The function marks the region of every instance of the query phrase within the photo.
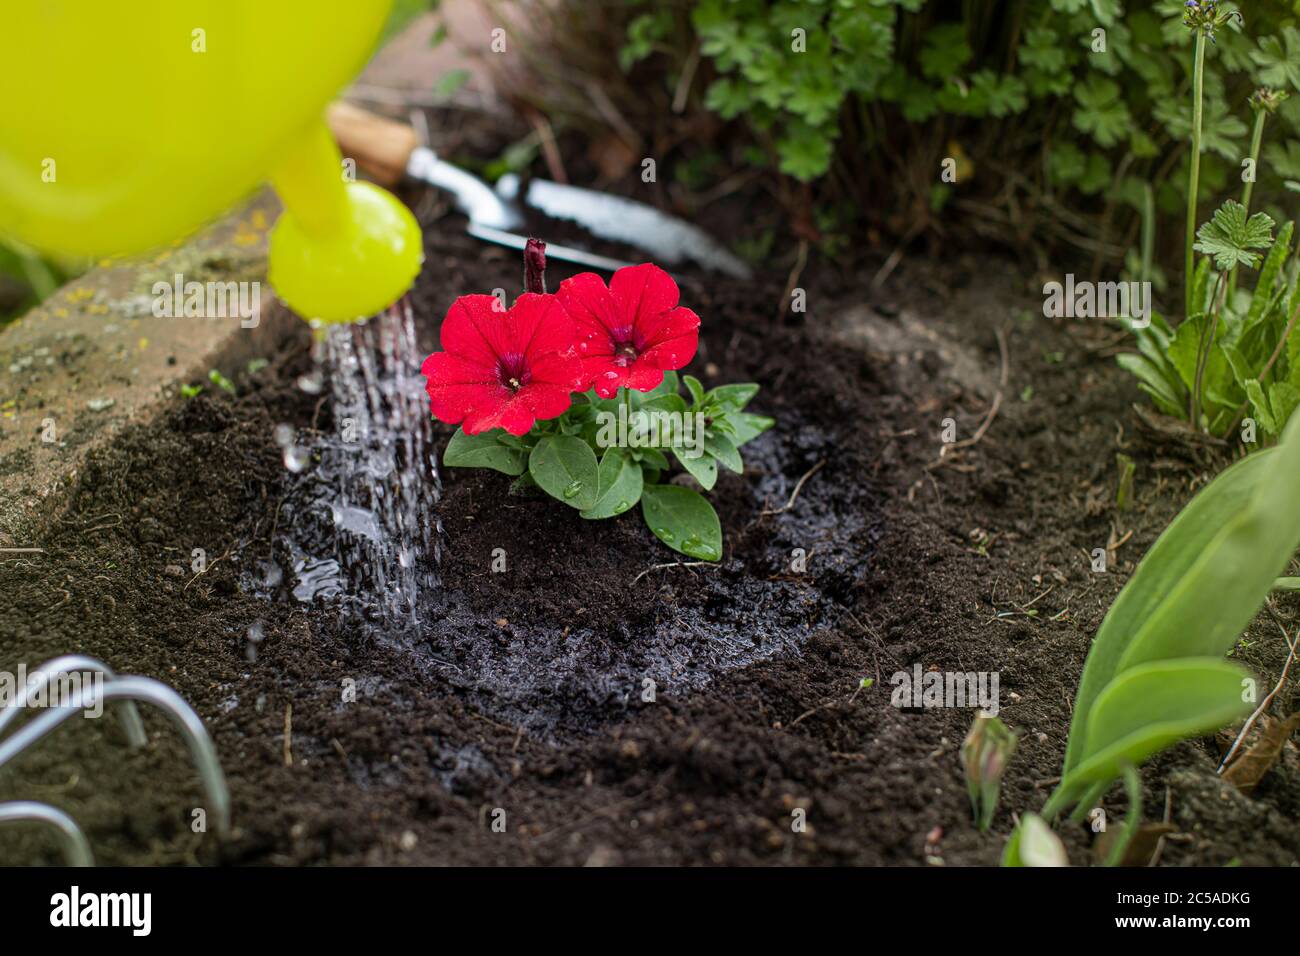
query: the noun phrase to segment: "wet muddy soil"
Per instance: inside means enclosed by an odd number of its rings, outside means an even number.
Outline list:
[[[180,744],[157,716],[146,716],[152,743],[133,754],[112,721],[74,722],[0,772],[0,798],[28,796],[67,808],[85,827],[101,863],[995,864],[1015,812],[1039,808],[1060,768],[1075,686],[1092,633],[1137,560],[1181,504],[1225,462],[1222,453],[1175,446],[1139,431],[1129,406],[1139,395],[1112,362],[1113,337],[1098,327],[1056,325],[1037,316],[1009,261],[904,263],[880,291],[868,291],[873,268],[807,270],[807,313],[780,312],[784,276],[748,283],[686,278],[682,298],[703,316],[701,351],[689,370],[709,383],[750,380],[763,386],[752,407],[779,423],[747,449],[747,474],[722,478],[713,496],[725,531],[725,558],[699,566],[661,547],[636,515],[590,523],[555,502],[507,496],[509,479],[491,472],[443,471],[441,588],[426,600],[415,628],[359,622],[326,598],[294,598],[297,488],[273,436],[277,423],[328,433],[329,403],[293,384],[310,367],[308,330],[293,326],[263,368],[231,371],[238,391],[174,397],[162,415],[91,457],[33,541],[44,553],[0,556],[0,667],[78,651],[173,685],[210,726],[232,787],[236,833],[224,842],[190,829],[202,792]],[[1214,777],[1218,743],[1203,739],[1182,744],[1144,770],[1149,817],[1167,807],[1177,831],[1160,858],[1169,864],[1297,863],[1300,766],[1292,749],[1250,799],[1227,790]],[[957,751],[974,710],[892,707],[890,676],[914,668],[999,673],[1001,717],[1022,735],[992,834],[974,830]],[[435,347],[438,323],[456,294],[519,285],[515,256],[455,235],[445,226],[429,229],[428,263],[412,300],[423,349]],[[1273,624],[1257,624],[1238,656],[1273,683],[1286,650]],[[0,861],[56,862],[45,834],[11,826],[0,831]],[[1114,507],[1117,450],[1137,461],[1136,506],[1122,515]],[[1088,860],[1088,833],[1066,831],[1076,863]],[[953,420],[959,445],[940,457],[945,418]],[[1106,573],[1092,572],[1093,549],[1109,549]],[[194,548],[207,553],[206,571],[191,570]]]

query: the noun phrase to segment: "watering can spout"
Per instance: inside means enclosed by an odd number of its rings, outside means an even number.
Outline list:
[[[365,63],[388,16],[388,0],[194,0],[191,4],[145,0],[125,7],[96,0],[66,0],[59,4],[13,4],[0,31],[0,78],[28,94],[0,98],[0,234],[49,253],[78,256],[131,255],[163,246],[215,218],[269,179],[286,207],[271,236],[270,279],[280,296],[304,318],[331,322],[348,321],[381,311],[401,297],[419,272],[423,248],[415,218],[396,198],[374,186],[353,181],[323,123],[325,106]]]
[[[353,180],[323,119],[318,119],[270,178],[285,207],[270,236],[268,279],[277,293],[303,317],[328,322],[347,322],[371,316],[394,304],[412,285],[423,263],[421,231],[412,214],[400,201],[378,186]]]

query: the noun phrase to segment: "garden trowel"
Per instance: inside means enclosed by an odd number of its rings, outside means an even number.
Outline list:
[[[532,180],[525,186],[513,173],[500,178],[495,189],[474,175],[439,158],[433,150],[420,145],[416,132],[406,125],[380,117],[346,103],[337,102],[329,108],[328,122],[344,154],[381,185],[391,186],[405,177],[445,190],[454,196],[459,209],[469,218],[468,233],[480,239],[522,251],[528,238],[519,231],[526,225],[521,203],[552,219],[572,221],[596,237],[644,250],[660,265],[672,267],[688,262],[743,280],[753,275],[748,265],[699,228],[641,202],[592,190],[543,180]],[[631,264],[569,246],[547,243],[547,257],[609,271]]]

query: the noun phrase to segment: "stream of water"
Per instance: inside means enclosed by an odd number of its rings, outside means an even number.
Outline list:
[[[404,299],[371,320],[316,330],[314,371],[300,378],[298,386],[312,394],[327,390],[335,424],[332,432],[311,434],[303,442],[289,425],[276,430],[288,470],[304,474],[286,508],[293,512],[287,524],[300,532],[303,517],[318,525],[327,518],[333,529],[334,554],[322,554],[317,535],[315,548],[292,532],[285,541],[296,578],[292,590],[298,600],[336,599],[360,613],[391,623],[414,622],[421,591],[436,587],[441,531],[436,512],[440,486],[410,304]]]

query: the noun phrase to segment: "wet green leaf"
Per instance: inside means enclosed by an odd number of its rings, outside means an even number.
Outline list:
[[[460,429],[453,435],[443,455],[443,464],[448,467],[488,468],[513,476],[521,475],[526,470],[527,454],[524,450],[503,444],[500,437],[507,434],[502,430],[497,429],[470,436]]]
[[[641,501],[643,517],[647,525],[660,540],[671,548],[690,557],[708,561],[718,561],[722,554],[722,540],[720,523],[717,514],[705,498],[693,490],[674,485],[648,485],[644,487]]]
[[[612,517],[623,513],[639,501],[643,490],[643,476],[641,466],[620,449],[610,448],[602,457],[599,468],[599,489],[596,502],[580,515],[584,518],[594,520]]]
[[[583,440],[567,435],[551,435],[542,438],[529,456],[528,469],[538,486],[557,499],[579,510],[588,510],[595,505],[599,490],[599,466],[592,448]]]

